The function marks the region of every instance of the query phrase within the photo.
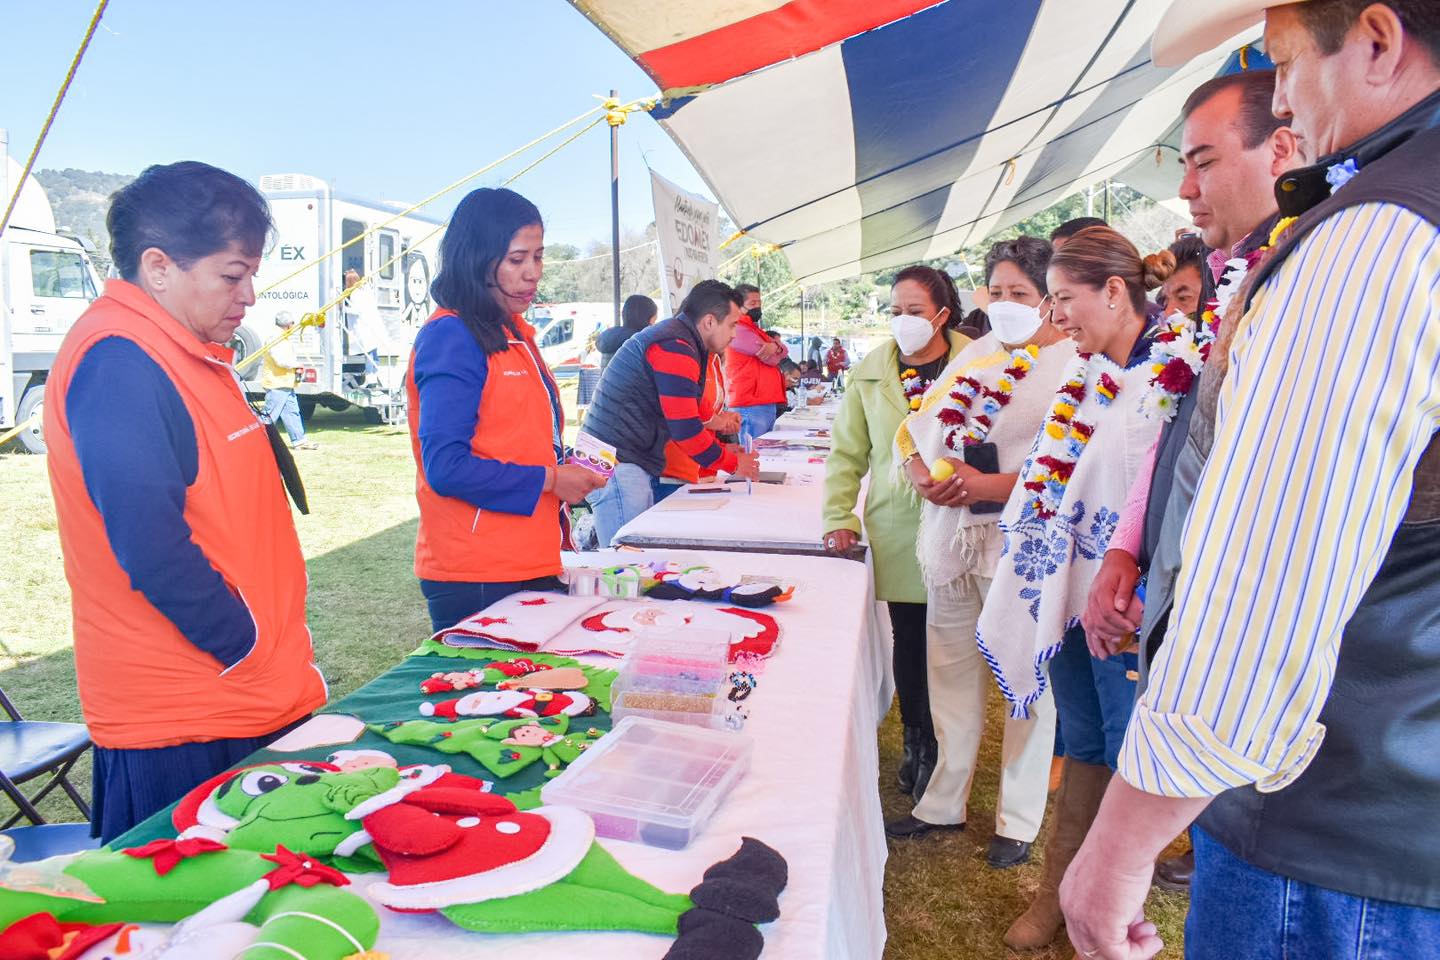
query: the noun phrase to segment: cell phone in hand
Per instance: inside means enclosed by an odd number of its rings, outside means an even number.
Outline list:
[[[982,473],[993,474],[1000,472],[997,444],[987,442],[965,446],[963,450],[963,459],[966,464]],[[973,514],[990,514],[1000,512],[1004,509],[1004,503],[992,501],[981,501],[970,504],[970,509]]]

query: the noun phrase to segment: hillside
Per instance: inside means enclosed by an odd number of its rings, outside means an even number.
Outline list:
[[[48,193],[53,208],[57,225],[62,231],[71,232],[92,244],[102,258],[109,260],[109,238],[105,226],[105,217],[111,194],[132,181],[133,175],[108,173],[67,168],[38,170],[34,175]]]

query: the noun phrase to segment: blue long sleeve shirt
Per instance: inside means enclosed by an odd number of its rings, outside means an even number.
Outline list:
[[[488,376],[488,358],[458,316],[446,315],[428,322],[416,337],[412,373],[420,399],[419,443],[426,480],[435,493],[465,501],[477,508],[525,516],[534,513],[543,491],[546,472],[543,466],[523,465],[474,456],[470,447],[479,421],[479,406]]]
[[[184,512],[187,488],[196,481],[199,463],[195,426],[174,384],[157,363],[136,344],[122,337],[107,337],[89,348],[73,374],[64,402],[72,437],[88,494],[102,517],[110,547],[133,586],[192,643],[229,669],[244,659],[258,642],[258,628],[245,604],[228,586],[193,539]]]

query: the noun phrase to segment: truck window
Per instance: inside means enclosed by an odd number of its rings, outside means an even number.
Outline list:
[[[379,274],[382,279],[390,280],[395,277],[395,239],[393,235],[387,232],[381,232],[378,237]]]
[[[361,241],[345,248],[342,254],[341,274],[353,268],[361,276],[366,274],[365,261],[365,243]],[[365,227],[362,222],[351,219],[343,219],[341,225],[341,244],[347,244],[364,232]]]
[[[49,250],[30,250],[30,262],[33,292],[34,296],[41,297],[93,300],[99,295],[79,253]]]
[[[573,335],[573,319],[564,319],[553,324],[546,331],[540,345],[544,347],[554,346],[569,341]]]

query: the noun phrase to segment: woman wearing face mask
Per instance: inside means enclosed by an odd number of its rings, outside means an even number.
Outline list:
[[[1052,255],[1049,242],[1022,236],[993,246],[985,259],[990,331],[966,347],[947,367],[918,410],[904,421],[895,438],[897,457],[923,502],[916,551],[927,594],[927,676],[932,716],[939,746],[938,762],[923,796],[912,813],[886,825],[890,837],[916,837],[936,829],[963,829],[992,676],[975,643],[976,624],[1002,550],[998,512],[1010,494],[1063,373],[1076,354],[1074,346],[1048,319],[1046,271]],[[1027,720],[1007,719],[995,834],[989,845],[988,862],[998,870],[1026,862],[1043,818],[1054,738],[1054,700],[1046,695]]]
[[[920,504],[894,469],[893,438],[903,418],[919,406],[926,388],[969,341],[949,328],[962,312],[954,282],[943,272],[917,264],[897,273],[892,289],[892,340],[870,352],[849,374],[849,385],[832,431],[832,451],[828,458],[823,513],[826,549],[842,556],[858,542],[861,524],[853,512],[865,474],[871,477],[865,505],[864,528],[872,552],[877,598],[887,602],[894,635],[893,655],[894,675],[905,732],[905,752],[897,780],[901,791],[920,798],[934,763],[936,747],[926,692],[925,655],[925,592],[914,555]]]
[[[1146,416],[1143,402],[1152,373],[1149,357],[1152,334],[1146,318],[1145,292],[1167,278],[1175,263],[1171,256],[1142,259],[1129,241],[1108,227],[1090,227],[1076,234],[1053,256],[1046,276],[1054,307],[1053,322],[1073,339],[1078,354],[1065,369],[1000,522],[1006,542],[978,624],[977,641],[1016,717],[1037,713],[1051,683],[1064,739],[1066,759],[1045,857],[1045,876],[1028,910],[1006,931],[1005,942],[1016,949],[1037,949],[1051,942],[1063,921],[1056,892],[1093,819],[1109,782],[1134,700],[1133,657],[1092,658],[1078,622],[1131,484],[1157,434],[1160,423]]]
[[[514,592],[559,587],[560,552],[568,537],[568,504],[577,504],[605,481],[586,468],[561,463],[564,418],[557,386],[522,315],[534,299],[543,268],[544,238],[540,212],[525,198],[510,190],[481,188],[462,199],[440,244],[440,269],[431,291],[439,307],[417,335],[406,381],[412,449],[417,468],[416,494],[420,510],[415,567],[435,630],[444,629]]]

